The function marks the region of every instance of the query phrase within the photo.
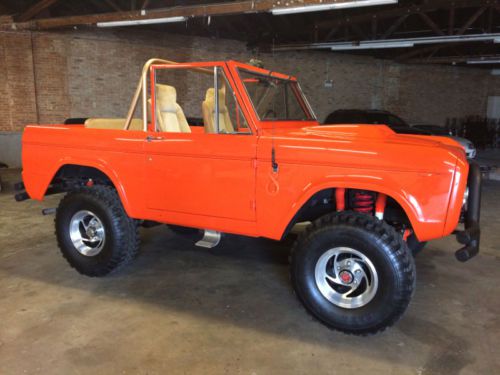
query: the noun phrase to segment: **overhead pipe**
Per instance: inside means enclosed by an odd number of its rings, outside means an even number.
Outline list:
[[[276,46],[272,48],[273,52],[296,50],[329,49],[335,51],[345,51],[369,49],[404,48],[412,47],[418,45],[449,43],[460,43],[486,41],[490,41],[496,43],[500,43],[500,33],[492,33],[488,34],[481,34],[459,35],[431,37],[408,38],[358,41],[301,44]]]

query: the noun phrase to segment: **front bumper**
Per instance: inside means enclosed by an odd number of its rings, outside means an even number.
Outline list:
[[[456,237],[458,242],[465,246],[456,251],[455,255],[458,261],[464,262],[469,260],[478,254],[480,242],[480,220],[481,198],[481,192],[482,178],[480,168],[478,163],[471,161],[469,171],[468,182],[469,194],[464,215],[464,231],[455,231]]]
[[[477,153],[476,149],[466,149],[466,157],[469,159],[474,159],[476,157]]]

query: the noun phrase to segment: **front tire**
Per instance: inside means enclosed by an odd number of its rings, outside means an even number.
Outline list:
[[[346,333],[362,335],[377,333],[392,325],[402,316],[412,297],[416,279],[415,265],[411,254],[401,236],[388,224],[370,216],[352,212],[343,212],[324,216],[313,223],[299,238],[292,249],[291,276],[293,287],[298,297],[308,311],[316,318],[329,327]]]
[[[81,187],[67,194],[61,201],[57,210],[55,221],[57,242],[63,256],[73,268],[82,274],[95,277],[106,275],[131,261],[138,254],[139,244],[138,225],[134,220],[128,217],[115,190],[110,187],[97,185],[92,187]]]
[[[419,242],[415,234],[413,234],[408,237],[407,241],[407,245],[411,252],[414,258],[415,257],[426,247],[427,242]]]

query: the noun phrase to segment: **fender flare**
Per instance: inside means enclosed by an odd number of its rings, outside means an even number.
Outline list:
[[[301,209],[314,195],[324,190],[340,188],[366,190],[384,194],[393,199],[399,204],[407,216],[418,238],[418,229],[420,225],[420,221],[418,218],[422,216],[422,210],[415,199],[414,204],[411,203],[411,198],[406,196],[404,193],[389,189],[385,186],[368,182],[344,181],[325,181],[325,182],[312,186],[303,193],[294,203],[280,225],[282,235],[284,235]]]
[[[34,188],[27,190],[31,198],[42,200],[51,182],[60,170],[67,165],[72,165],[93,168],[107,176],[114,186],[118,194],[126,213],[130,216],[131,208],[127,194],[121,181],[114,169],[109,166],[103,159],[83,159],[79,158],[77,159],[70,157],[65,157],[58,160],[50,169],[51,173],[46,174],[42,176],[37,173],[37,178],[42,179],[41,183],[39,179],[38,184],[26,184],[27,186],[31,186],[35,185]]]

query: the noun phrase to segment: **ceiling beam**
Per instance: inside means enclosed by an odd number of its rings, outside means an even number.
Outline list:
[[[10,14],[11,12],[11,10],[5,5],[1,3],[0,4],[0,15]]]
[[[30,7],[18,17],[17,17],[16,21],[19,22],[24,22],[30,20],[34,17],[41,13],[43,11],[47,9],[51,6],[55,4],[55,3],[60,0],[40,0]]]
[[[109,7],[118,12],[120,12],[124,10],[119,6],[112,0],[104,0],[104,4],[105,2]]]
[[[406,20],[409,16],[411,14],[404,14],[398,18],[389,28],[381,37],[381,39],[386,39],[392,35]]]
[[[284,2],[281,0],[239,0],[241,1],[221,2],[217,2],[205,4],[178,6],[147,10],[137,10],[107,13],[40,19],[8,25],[0,25],[0,29],[13,28],[19,29],[42,30],[83,25],[94,25],[99,22],[109,22],[139,20],[146,20],[158,18],[181,17],[219,16],[249,13],[269,12],[274,9],[298,6],[295,1]],[[27,21],[58,0],[41,0],[26,12],[19,21]],[[300,0],[300,6],[334,4],[351,2],[353,0]]]
[[[372,36],[360,40],[387,39],[403,26],[408,17],[412,16],[421,18],[421,23],[427,25],[438,36],[453,35],[465,26],[465,31],[458,35],[466,34],[470,26],[476,22],[486,9],[500,9],[500,0],[431,0],[418,5],[414,2],[409,4],[380,9],[374,12],[338,13],[342,16],[334,16],[329,19],[318,20],[315,24],[316,31],[319,27],[323,42],[349,40],[357,41],[358,39],[352,36],[341,35],[341,30],[348,28],[353,29],[353,24],[372,28]],[[455,9],[464,9],[463,13],[470,10],[468,18],[463,26],[455,28]],[[437,14],[432,14],[444,10],[449,10],[444,22],[437,23]],[[493,27],[489,29],[494,33]],[[321,34],[321,29],[325,31]]]
[[[427,14],[423,12],[419,12],[418,14],[437,35],[441,35],[441,36],[445,35],[445,34],[433,20]]]
[[[104,12],[109,11],[109,7],[101,0],[89,0],[89,2],[93,4],[94,7],[97,12]],[[73,14],[78,13],[74,8],[73,9],[69,14]],[[67,7],[68,4],[65,2],[66,3],[61,3],[63,4]]]
[[[494,14],[495,12],[493,8],[489,8],[487,17],[487,21],[486,32],[491,33],[493,29]]]
[[[455,21],[455,8],[454,6],[450,8],[448,19],[448,35],[453,35],[454,31]]]
[[[359,25],[360,24],[352,24],[351,27],[352,30],[358,35],[360,39],[365,40],[365,39],[369,39],[367,35]]]
[[[459,31],[457,34],[459,35],[463,35],[467,30],[488,8],[487,6],[482,6],[484,7],[479,8],[468,20],[464,25]]]
[[[371,21],[371,19],[375,16],[379,19],[397,18],[405,14],[420,13],[426,13],[440,10],[453,8],[458,9],[485,6],[495,6],[500,7],[500,0],[457,0],[453,1],[447,0],[435,0],[419,5],[412,4],[405,6],[398,6],[371,12],[366,12],[356,15],[342,16],[319,21],[315,24],[320,28],[332,28],[338,25],[341,26],[346,23],[359,23]]]

